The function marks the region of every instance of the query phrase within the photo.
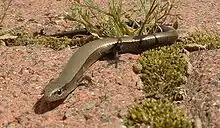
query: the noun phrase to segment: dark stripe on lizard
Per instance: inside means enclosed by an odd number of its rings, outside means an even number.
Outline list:
[[[112,52],[115,47],[118,46],[120,47],[118,52],[119,54],[128,53],[140,53],[150,48],[157,46],[169,45],[173,43],[177,40],[178,36],[178,35],[175,29],[171,27],[164,27],[166,26],[162,27],[163,31],[164,32],[154,33],[156,34],[147,35],[135,36],[121,37],[119,42],[118,38],[106,38],[93,41],[90,42],[86,44],[81,47],[74,53],[57,79],[53,80],[45,87],[44,92],[44,97],[46,101],[50,102],[64,99],[73,91],[77,88],[78,85],[82,78],[84,72],[95,62],[104,55]]]

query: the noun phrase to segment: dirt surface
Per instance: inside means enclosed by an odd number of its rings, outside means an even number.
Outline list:
[[[87,73],[92,79],[92,84],[88,87],[82,86],[78,88],[61,104],[48,104],[41,99],[41,92],[50,79],[57,77],[59,72],[61,72],[62,68],[72,54],[71,50],[67,48],[61,51],[57,52],[51,49],[40,46],[21,47],[8,47],[0,46],[1,74],[0,73],[1,84],[1,109],[0,107],[1,115],[0,121],[1,125],[7,124],[11,122],[18,122],[23,127],[36,127],[45,126],[51,124],[54,128],[55,126],[76,127],[119,127],[122,125],[119,117],[123,116],[127,106],[132,104],[136,100],[141,97],[141,90],[136,86],[139,78],[132,71],[132,65],[136,62],[135,55],[124,55],[120,59],[127,61],[119,64],[119,68],[115,69],[113,65],[108,66],[108,61],[100,61],[99,63],[95,63]],[[134,58],[130,57],[134,56]]]
[[[107,61],[98,61],[90,68],[86,74],[92,77],[93,82],[89,87],[82,86],[78,88],[62,103],[49,104],[44,102],[41,98],[41,92],[50,80],[57,77],[73,52],[68,48],[57,52],[51,49],[40,46],[12,47],[0,46],[0,127],[37,127],[41,128],[46,127],[72,127],[81,128],[85,127],[98,128],[122,128],[122,118],[130,105],[134,104],[136,100],[142,97],[142,92],[140,89],[140,82],[139,77],[132,71],[132,67],[138,57],[137,55],[128,54],[122,55],[121,59],[126,62],[119,64],[119,68],[115,69],[113,65],[109,66]],[[46,33],[52,33],[63,30],[70,29],[71,23],[65,22],[62,18],[61,14],[69,11],[70,1],[66,0],[61,1],[47,0],[13,0],[2,25],[5,27],[11,27],[16,25],[27,19],[34,19],[35,22],[26,26],[26,29],[32,32],[38,31],[43,28]],[[210,81],[215,80],[220,72],[219,63],[219,57],[220,53],[217,49],[213,51],[200,51],[199,55],[195,53],[190,54],[191,62],[195,71],[198,71],[200,75],[205,76],[200,79],[191,78],[197,87],[200,87],[200,90],[192,91],[196,94],[194,100],[189,100],[200,106],[199,102],[207,104],[205,111],[204,107],[200,107],[202,112],[200,116],[192,110],[197,109],[193,106],[188,108],[189,114],[198,116],[200,121],[205,121],[211,123],[205,126],[220,128],[219,107],[219,85],[213,86]],[[216,24],[220,21],[220,0],[182,0],[179,4],[179,8],[175,11],[181,14],[183,20],[180,23],[181,27],[189,30],[193,30],[197,27],[220,34],[220,25]],[[206,118],[201,118],[206,110],[209,116]],[[205,97],[200,100],[201,97]]]
[[[220,126],[220,110],[219,112],[220,104],[220,54],[220,50],[218,49],[216,50],[206,50],[194,52],[190,54],[190,61],[192,65],[193,69],[193,73],[189,76],[188,93],[188,98],[186,98],[185,106],[186,106],[188,110],[188,114],[192,116],[197,120],[200,120],[203,127],[210,127],[219,128]]]
[[[220,14],[219,16],[220,10],[220,1],[218,0],[180,0],[180,2],[178,2],[178,7],[174,12],[181,15],[182,20],[179,21],[180,27],[180,28],[184,28],[190,31],[194,31],[195,29],[204,30],[215,33],[220,34],[220,23],[219,25],[220,19]]]

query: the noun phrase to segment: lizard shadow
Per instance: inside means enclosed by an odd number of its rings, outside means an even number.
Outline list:
[[[53,102],[48,102],[43,98],[45,97],[41,97],[35,104],[33,107],[34,108],[34,112],[37,114],[43,114],[54,109],[60,105],[61,104],[62,104],[65,99]]]

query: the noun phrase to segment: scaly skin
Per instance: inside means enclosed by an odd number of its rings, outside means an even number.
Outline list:
[[[46,101],[51,102],[64,99],[77,87],[82,78],[84,72],[95,62],[101,57],[106,54],[110,53],[114,50],[116,46],[118,47],[119,45],[119,49],[118,53],[120,54],[127,53],[140,53],[150,48],[157,46],[168,45],[173,43],[177,40],[178,36],[178,35],[175,29],[171,27],[164,27],[166,26],[162,27],[162,28],[164,32],[149,35],[135,36],[121,37],[119,42],[119,38],[106,38],[93,41],[84,45],[77,50],[72,56],[69,60],[64,69],[60,74],[58,78],[52,81],[45,87],[44,92],[44,97]]]

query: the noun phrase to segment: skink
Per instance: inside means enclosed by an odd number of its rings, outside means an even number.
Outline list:
[[[78,85],[82,78],[84,72],[95,62],[104,55],[108,53],[111,53],[116,46],[116,45],[120,47],[119,51],[118,52],[119,54],[128,53],[140,53],[154,46],[159,46],[172,44],[173,43],[177,40],[178,36],[176,30],[171,27],[166,26],[162,27],[163,31],[155,34],[147,35],[135,36],[121,37],[119,42],[119,38],[106,38],[93,41],[84,45],[77,50],[72,56],[57,79],[53,80],[45,87],[44,92],[44,97],[46,101],[51,102],[64,99],[74,90],[76,89]]]

